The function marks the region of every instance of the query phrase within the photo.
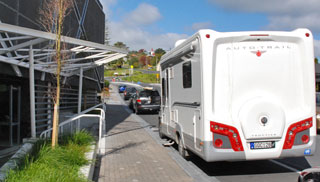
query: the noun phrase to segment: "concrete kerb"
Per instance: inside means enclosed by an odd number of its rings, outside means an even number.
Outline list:
[[[79,174],[84,176],[87,180],[88,181],[92,181],[93,179],[94,172],[96,160],[97,154],[98,151],[100,146],[99,145],[99,138],[97,142],[93,142],[90,146],[89,152],[85,153],[85,155],[86,159],[90,162],[88,164],[80,168],[79,173]],[[99,129],[97,125],[93,125],[90,130],[90,133],[95,133],[95,130],[99,130]],[[103,129],[102,131],[104,131]]]
[[[79,171],[80,175],[83,175],[88,181],[92,181],[94,172],[95,164],[96,161],[95,161],[97,153],[98,145],[98,141],[97,143],[93,143],[90,147],[90,151],[86,153],[85,154],[86,159],[89,161],[89,164],[85,165],[86,166],[81,167]]]
[[[24,138],[22,147],[10,158],[8,162],[5,163],[0,169],[0,182],[5,181],[6,178],[9,171],[17,169],[24,161],[26,156],[31,154],[36,143],[37,143],[38,139],[36,138],[28,138],[30,139],[25,139]]]

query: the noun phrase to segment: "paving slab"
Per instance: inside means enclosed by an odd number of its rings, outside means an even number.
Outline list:
[[[107,103],[106,120],[106,133],[102,139],[102,143],[100,147],[99,172],[96,177],[96,181],[103,182],[149,182],[153,181],[158,182],[167,182],[169,181],[190,182],[194,179],[188,175],[170,156],[165,148],[160,145],[146,132],[145,127],[151,127],[149,124],[139,122],[136,118],[135,115],[126,111],[121,101],[117,92],[117,88],[113,87],[110,94],[110,102]]]

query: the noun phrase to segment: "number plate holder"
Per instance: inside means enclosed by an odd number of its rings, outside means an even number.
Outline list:
[[[268,149],[275,148],[275,141],[266,141],[262,142],[250,142],[250,148],[251,150],[260,149]]]

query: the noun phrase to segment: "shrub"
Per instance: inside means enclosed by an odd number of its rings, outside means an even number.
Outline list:
[[[9,172],[6,182],[23,182],[27,181],[40,182],[53,182],[57,181],[62,182],[83,182],[87,181],[83,176],[79,176],[79,171],[80,167],[81,167],[89,162],[85,157],[85,153],[89,151],[89,144],[94,141],[93,136],[85,131],[81,131],[69,136],[65,136],[61,138],[62,141],[59,146],[57,146],[53,149],[52,149],[49,141],[43,143],[38,152],[35,156],[31,157],[27,157],[24,165],[17,170],[13,170]]]

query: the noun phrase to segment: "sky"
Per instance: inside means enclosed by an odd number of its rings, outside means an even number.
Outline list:
[[[311,30],[314,36],[315,56],[320,57],[320,0],[212,0],[99,0],[103,5],[109,31],[109,36],[111,44],[120,41],[126,44],[130,50],[136,50],[143,49],[148,50],[160,48],[165,50],[169,50],[174,47],[174,44],[177,40],[184,39],[192,35],[200,29],[211,29],[222,32],[243,31],[257,31],[261,30],[282,31],[291,31],[297,28],[307,28]]]

